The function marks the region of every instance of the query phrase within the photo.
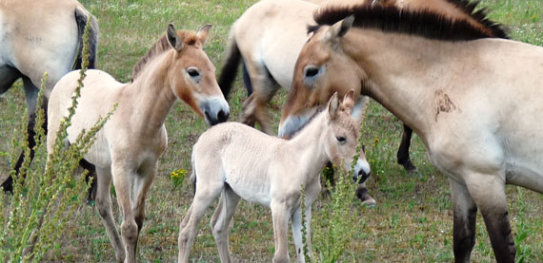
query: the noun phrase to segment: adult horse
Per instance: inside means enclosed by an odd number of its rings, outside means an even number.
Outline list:
[[[175,31],[173,25],[169,25],[166,35],[160,38],[134,68],[133,81],[125,84],[118,82],[107,73],[99,70],[88,70],[75,113],[67,130],[69,142],[73,142],[81,131],[90,129],[95,121],[101,116],[105,116],[115,103],[119,104],[117,109],[101,130],[97,133],[95,142],[83,158],[96,167],[98,188],[97,187],[96,205],[115,251],[116,261],[135,262],[138,237],[143,224],[145,196],[156,173],[158,159],[167,146],[167,133],[164,122],[175,101],[180,98],[211,125],[225,121],[229,113],[229,107],[220,90],[215,78],[215,68],[203,50],[203,45],[208,35],[210,26],[205,26],[196,33],[188,31]],[[67,115],[79,75],[79,71],[72,71],[64,76],[56,85],[52,92],[48,106],[49,119],[47,141],[48,152],[52,151],[61,119]],[[113,181],[120,210],[122,216],[121,237],[117,231],[111,208],[110,186]]]
[[[453,238],[454,254],[456,262],[469,262],[475,239],[476,212],[480,208],[497,262],[514,262],[516,251],[508,217],[505,184],[514,184],[543,193],[543,136],[540,115],[543,110],[543,48],[511,40],[487,38],[477,29],[467,23],[450,21],[432,12],[406,12],[394,7],[372,9],[364,6],[356,6],[348,8],[327,8],[316,14],[315,19],[321,25],[312,28],[312,36],[300,53],[296,66],[292,89],[285,109],[297,100],[305,90],[326,89],[330,86],[356,86],[366,95],[372,97],[415,131],[426,147],[430,161],[448,177],[451,185],[454,217]]]
[[[26,99],[28,114],[28,146],[31,150],[30,157],[34,154],[32,149],[35,144],[34,138],[35,108],[40,107],[45,108],[50,92],[57,81],[65,74],[71,70],[80,68],[82,60],[82,37],[85,26],[89,23],[89,68],[95,68],[98,31],[98,26],[95,18],[78,2],[74,0],[2,0],[0,4],[0,95],[8,90],[17,79],[22,78]],[[45,71],[48,75],[46,85],[44,105],[36,105],[39,88]],[[12,190],[12,178],[8,177],[2,185],[7,192]],[[25,155],[21,154],[14,168],[18,172],[24,159]]]
[[[303,45],[307,40],[307,25],[315,23],[311,14],[320,6],[315,4],[299,0],[264,0],[258,2],[249,8],[234,24],[231,29],[225,60],[219,79],[219,84],[226,98],[231,89],[239,63],[243,59],[244,83],[250,97],[243,104],[242,122],[252,126],[258,123],[266,133],[271,134],[271,123],[266,106],[280,87],[290,89],[296,59]],[[474,6],[465,1],[443,0],[344,0],[340,1],[332,0],[330,1],[312,1],[321,3],[322,8],[337,6],[369,5],[373,7],[386,6],[397,6],[403,10],[431,10],[451,19],[465,21],[489,37],[505,37],[505,33],[498,27],[494,27],[491,21],[480,19],[481,13],[473,13]],[[412,131],[409,127],[404,125],[404,131],[397,155],[398,162],[408,171],[416,170],[409,157],[409,149]],[[300,99],[304,108],[311,107],[317,108],[325,105],[333,91],[316,91]],[[308,119],[304,118],[296,123],[290,122],[291,127],[287,127],[279,130],[279,136],[290,137],[294,131],[298,129]],[[356,99],[360,93],[357,88]],[[342,89],[340,96],[345,94]]]

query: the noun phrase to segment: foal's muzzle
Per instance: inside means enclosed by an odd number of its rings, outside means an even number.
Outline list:
[[[358,181],[358,183],[363,183],[369,178],[371,171],[369,164],[365,159],[359,159],[356,164],[354,168],[354,181]]]
[[[209,99],[202,102],[200,106],[204,114],[206,120],[208,124],[213,125],[227,121],[229,114],[229,106],[224,97],[215,97]]]

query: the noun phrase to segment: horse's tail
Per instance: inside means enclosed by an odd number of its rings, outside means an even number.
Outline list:
[[[232,86],[237,74],[238,65],[240,64],[241,57],[241,53],[238,47],[234,34],[234,30],[232,28],[229,38],[229,42],[226,51],[226,55],[222,69],[220,75],[218,83],[221,90],[226,99],[231,90]]]
[[[98,35],[98,24],[95,17],[93,16],[85,10],[78,7],[74,10],[75,19],[78,29],[78,47],[77,56],[74,62],[73,69],[81,69],[83,60],[83,36],[85,28],[90,19],[89,29],[88,50],[89,54],[88,61],[88,68],[96,68],[97,53]]]

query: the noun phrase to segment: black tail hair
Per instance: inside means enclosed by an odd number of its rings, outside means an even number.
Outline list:
[[[96,20],[94,16],[88,15],[77,7],[74,12],[75,19],[78,29],[78,42],[79,44],[77,57],[74,62],[73,69],[81,69],[83,60],[83,53],[82,55],[83,47],[83,36],[85,27],[90,19],[89,38],[88,44],[89,48],[88,68],[92,69],[96,67],[97,54],[98,36],[98,25]]]
[[[228,94],[230,93],[232,86],[237,74],[238,66],[240,63],[241,58],[241,54],[235,39],[232,35],[228,48],[225,61],[222,68],[219,79],[218,83],[221,90],[225,98],[228,98]]]

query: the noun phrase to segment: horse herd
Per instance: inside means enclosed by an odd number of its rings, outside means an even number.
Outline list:
[[[274,262],[288,262],[287,235],[290,220],[298,261],[304,262],[301,225],[301,187],[305,188],[307,241],[310,245],[311,204],[320,192],[319,172],[329,161],[348,172],[353,166],[355,177],[369,178],[370,168],[362,153],[354,160],[364,104],[370,96],[404,122],[404,133],[398,155],[399,162],[408,170],[416,170],[409,158],[408,151],[412,130],[420,137],[427,150],[429,159],[451,181],[453,209],[453,247],[456,262],[469,262],[475,239],[476,212],[480,208],[497,262],[514,262],[516,251],[507,211],[505,184],[513,184],[543,193],[543,133],[539,115],[543,108],[543,48],[507,39],[500,25],[489,20],[476,3],[465,0],[354,0],[332,1],[316,4],[299,0],[262,0],[252,6],[233,24],[219,82],[215,77],[215,68],[203,50],[211,26],[204,26],[197,32],[177,31],[172,24],[135,66],[130,83],[120,83],[104,71],[92,69],[87,72],[78,106],[68,131],[68,143],[76,140],[79,132],[90,127],[117,102],[118,108],[98,134],[95,143],[84,157],[97,175],[96,205],[119,262],[135,262],[138,237],[143,224],[145,196],[157,171],[157,162],[168,143],[164,120],[177,99],[186,103],[212,127],[201,135],[193,149],[192,160],[195,197],[180,226],[178,262],[187,262],[198,224],[206,208],[220,195],[220,199],[211,223],[221,261],[230,262],[228,227],[240,198],[268,206],[272,212],[275,246]],[[8,90],[16,79],[22,78],[29,112],[38,107],[47,108],[47,149],[52,149],[61,119],[66,115],[79,74],[70,70],[80,68],[83,27],[90,26],[90,68],[95,66],[98,29],[96,19],[75,0],[52,1],[0,1],[0,94]],[[244,83],[250,94],[243,106],[242,122],[251,125],[259,123],[265,132],[271,133],[270,118],[264,108],[280,86],[290,93],[282,111],[278,134],[288,140],[268,135],[245,125],[226,123],[230,110],[226,99],[239,65],[243,64]],[[111,207],[110,184],[115,186],[122,222],[118,233]],[[50,73],[45,92],[47,105],[36,105],[37,87],[44,71]],[[33,133],[33,116],[30,112],[28,130]],[[10,179],[2,184],[9,191]]]

